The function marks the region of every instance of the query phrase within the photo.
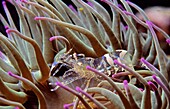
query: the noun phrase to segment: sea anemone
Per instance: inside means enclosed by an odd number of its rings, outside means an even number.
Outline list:
[[[161,47],[156,33],[161,34],[165,38],[164,42],[169,48],[170,40],[169,35],[151,21],[146,14],[141,8],[129,1],[121,0],[119,5],[117,0],[101,0],[104,4],[108,6],[108,10],[94,0],[87,0],[87,2],[80,0],[71,0],[73,4],[68,6],[61,0],[8,0],[2,2],[7,19],[0,14],[0,19],[7,33],[0,33],[0,45],[1,49],[0,54],[0,109],[19,109],[67,109],[71,108],[76,109],[129,109],[133,108],[138,109],[168,109],[170,104],[170,58]],[[16,13],[10,13],[6,2],[11,4],[16,8]],[[19,18],[19,29],[12,17],[12,15],[17,14]],[[137,10],[143,18],[138,17],[133,13],[132,8]],[[136,24],[139,24],[148,31],[139,31]]]

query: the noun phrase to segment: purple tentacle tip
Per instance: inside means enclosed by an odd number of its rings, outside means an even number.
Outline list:
[[[124,26],[124,27],[127,31],[129,27],[128,26],[128,25]]]
[[[7,28],[6,33],[9,34],[10,32],[9,28],[8,30]]]
[[[113,79],[115,76],[115,74],[113,74],[112,77]]]
[[[20,109],[18,106],[13,109]]]
[[[79,93],[81,90],[81,88],[77,86],[76,85],[76,89]]]
[[[34,20],[39,20],[38,17],[35,17]]]
[[[59,86],[61,85],[63,85],[59,82],[54,83]]]
[[[90,66],[86,66],[86,69],[91,69],[91,67]]]
[[[125,80],[122,82],[126,85],[129,83],[127,82],[129,81]]]
[[[5,0],[4,2],[3,0],[2,3],[5,7],[6,3]]]
[[[153,83],[150,81],[147,82],[149,86],[151,84]]]
[[[155,79],[156,79],[156,75],[152,75],[152,78]]]
[[[124,87],[126,90],[128,87],[128,81],[126,80],[123,81]]]
[[[5,29],[9,29],[9,27],[8,26],[4,26]]]
[[[142,57],[140,60],[142,62],[146,60]]]
[[[8,75],[13,76],[14,74],[10,71],[8,71]]]
[[[117,58],[116,60],[115,58],[114,63],[117,64],[118,62]]]
[[[166,41],[169,45],[170,43],[170,39],[166,39]]]
[[[53,41],[55,38],[54,37],[50,37],[49,40],[49,41]]]
[[[63,108],[65,109],[69,109],[69,105],[68,104],[64,104]]]
[[[150,81],[148,81],[148,85],[152,88],[153,91],[157,91],[157,86],[156,88],[155,84]]]
[[[73,8],[73,5],[69,4],[68,6],[69,8]]]

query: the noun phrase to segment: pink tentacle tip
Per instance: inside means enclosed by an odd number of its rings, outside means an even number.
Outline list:
[[[153,80],[154,79],[157,79],[156,75],[152,75]]]
[[[39,17],[35,17],[34,20],[39,20]]]
[[[147,82],[150,87],[155,91],[157,90],[157,88],[153,82],[149,81]]]
[[[114,63],[117,64],[118,62],[117,58],[116,60],[115,58]]]
[[[54,83],[59,86],[63,85],[59,82]]]
[[[18,106],[13,109],[20,109]]]
[[[142,57],[140,60],[142,62],[146,60]]]
[[[169,45],[170,43],[170,39],[166,39],[166,41]]]
[[[52,41],[53,40],[52,36],[50,39],[49,37],[49,41]]]
[[[86,70],[87,68],[88,70],[92,68],[90,66],[86,66]]]
[[[150,84],[153,82],[149,81],[146,83]]]
[[[6,6],[6,2],[4,1],[2,1],[3,6]]]
[[[129,81],[125,80],[123,81],[124,85],[127,85],[129,83],[127,82]]]
[[[49,41],[52,41],[56,39],[55,37],[51,37],[50,36]]]
[[[69,104],[64,104],[63,107],[65,109],[69,109]]]
[[[9,26],[4,26],[4,27],[6,30],[9,29]]]
[[[70,8],[74,8],[73,5],[69,4],[68,7]]]
[[[149,86],[150,85],[153,83],[150,81],[147,82]]]
[[[10,30],[8,29],[6,29],[6,33],[9,34],[10,32]]]
[[[112,78],[115,78],[115,74],[114,75],[113,73]]]
[[[13,76],[14,74],[10,71],[8,71],[8,75]]]
[[[76,89],[79,93],[82,89],[80,87],[76,86]]]
[[[127,29],[129,28],[127,24],[125,27],[124,25],[125,30],[129,30]]]

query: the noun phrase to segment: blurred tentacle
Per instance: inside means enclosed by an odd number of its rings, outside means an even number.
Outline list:
[[[107,23],[108,22],[105,22],[100,14],[92,8],[86,4],[84,3],[80,0],[78,0],[84,7],[89,9],[94,15],[95,13],[95,15],[101,23],[103,26],[105,30],[109,37],[109,40],[113,48],[113,50],[121,49],[122,48],[120,42],[115,36],[113,32]]]
[[[151,96],[150,89],[149,85],[148,85],[146,80],[144,79],[143,78],[143,77],[127,66],[121,63],[116,60],[114,60],[114,63],[122,67],[127,70],[131,73],[135,75],[136,77],[145,87],[143,98],[141,104],[142,102],[141,108],[143,109],[147,108],[150,109],[151,107]]]
[[[12,53],[12,54],[14,57],[19,68],[21,76],[22,76],[28,79],[33,82],[33,79],[31,73],[28,68],[23,59],[22,58],[22,57],[17,50],[8,40],[5,36],[1,35],[0,38],[1,42],[2,40],[3,42],[6,46]],[[23,86],[26,87],[26,86],[23,82]]]
[[[108,51],[104,48],[103,44],[102,46],[101,44],[96,38],[93,34],[94,33],[92,33],[88,30],[84,28],[80,27],[76,25],[74,25],[64,22],[50,18],[44,17],[36,17],[35,20],[44,20],[49,21],[62,26],[65,26],[72,29],[82,33],[86,35],[86,36],[89,40],[91,43],[94,50],[99,57],[107,53]]]
[[[26,93],[22,92],[18,92],[10,88],[3,82],[1,78],[0,77],[0,81],[1,89],[0,87],[1,92],[3,95],[3,97],[4,95],[6,99],[7,98],[9,100],[15,101],[23,104],[24,103],[28,100],[28,97]]]
[[[77,96],[79,99],[87,109],[92,109],[89,105],[82,97],[79,93],[72,89],[68,87],[63,85],[59,82],[57,82],[56,85],[57,85],[64,89]]]
[[[101,73],[95,69],[89,66],[87,66],[86,69],[91,71],[103,77],[107,80],[108,80],[108,82],[112,85],[113,89],[114,87],[115,89],[119,95],[121,99],[121,100],[123,103],[126,109],[132,108],[131,107],[128,100],[127,99],[120,89],[119,89],[112,79],[105,75],[106,74]]]
[[[38,109],[47,109],[47,106],[45,98],[43,94],[38,88],[38,87],[34,85],[36,84],[34,84],[29,80],[27,79],[14,74],[13,73],[9,71],[8,74],[13,77],[18,79],[25,83],[28,87],[30,89],[35,93],[38,99],[39,104]]]
[[[35,54],[36,54],[36,57],[40,71],[40,74],[39,72],[34,74],[36,80],[41,83],[44,84],[47,79],[49,78],[50,74],[50,69],[47,64],[47,63],[44,58],[40,49],[37,43],[32,39],[21,34],[21,33],[14,29],[8,29],[7,32],[8,33],[14,32],[15,33],[20,37],[30,43],[31,43],[32,47],[33,46]]]
[[[13,106],[12,109],[17,108],[21,109],[25,109],[25,107],[20,103],[8,100],[4,98],[0,97],[0,103],[2,103],[8,105]],[[0,107],[1,109],[5,109],[2,107]],[[10,107],[7,107],[7,109],[10,109]]]

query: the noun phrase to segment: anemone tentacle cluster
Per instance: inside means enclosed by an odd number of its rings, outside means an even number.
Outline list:
[[[120,0],[121,5],[115,0],[100,0],[107,5],[112,13],[110,13],[100,4],[94,0],[87,0],[87,2],[80,0],[71,0],[74,5],[67,6],[62,0],[7,0],[2,2],[7,19],[1,14],[0,19],[6,30],[6,35],[0,32],[0,109],[59,109],[107,109],[165,109],[169,109],[170,105],[170,56],[164,52],[157,36],[157,32],[162,35],[165,39],[163,43],[167,45],[169,50],[170,39],[168,34],[152,22],[144,11],[139,7],[130,1]],[[15,24],[12,18],[13,14],[19,15],[19,29]],[[12,14],[5,2],[12,4],[17,12]],[[133,13],[132,8],[138,11],[142,20]],[[137,23],[148,31],[141,31],[137,29]],[[167,15],[170,13],[170,9],[166,8]]]

